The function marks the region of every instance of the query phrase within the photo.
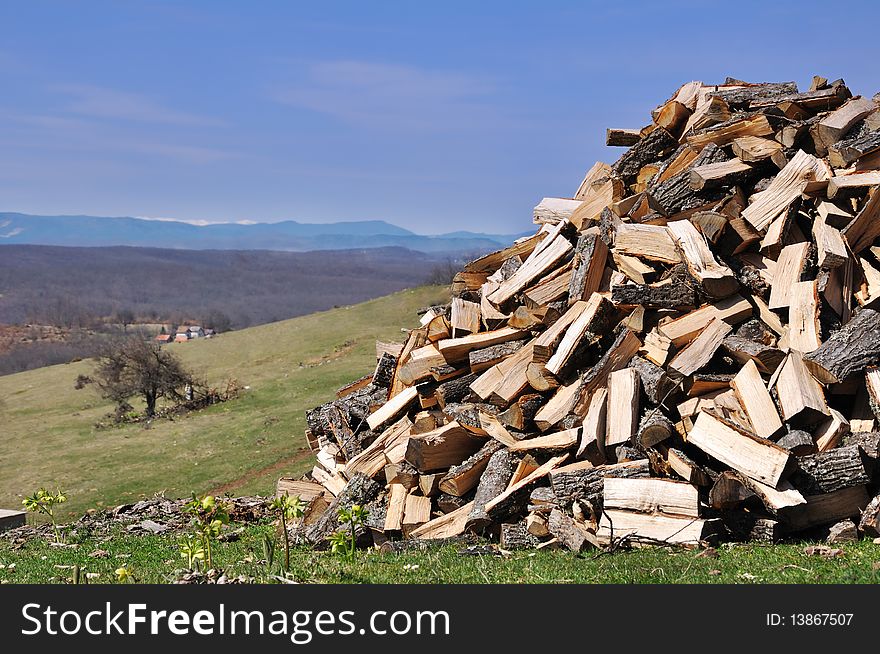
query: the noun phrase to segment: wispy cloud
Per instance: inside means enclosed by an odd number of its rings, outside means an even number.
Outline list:
[[[362,127],[426,129],[440,130],[450,126],[460,130],[463,125],[484,124],[495,115],[488,98],[495,89],[491,81],[462,73],[433,70],[414,66],[347,60],[315,62],[308,64],[296,82],[272,91],[272,97],[283,104],[322,113]]]
[[[68,101],[64,108],[65,112],[96,118],[190,126],[222,126],[226,123],[218,118],[179,111],[166,106],[156,99],[146,95],[122,91],[98,86],[81,84],[63,84],[52,86],[50,90],[67,96]]]
[[[0,111],[0,119],[10,127],[0,135],[0,144],[11,147],[42,151],[119,154],[124,153],[134,153],[142,156],[155,157],[187,164],[204,165],[240,157],[238,153],[216,147],[191,144],[172,140],[171,135],[143,133],[143,130],[120,128],[97,119],[41,114],[29,114],[25,115]]]

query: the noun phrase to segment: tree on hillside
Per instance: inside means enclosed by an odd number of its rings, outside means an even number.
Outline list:
[[[145,401],[147,418],[155,416],[157,401],[163,398],[179,403],[192,398],[193,389],[199,385],[191,372],[187,370],[178,358],[155,343],[132,337],[106,345],[97,357],[98,362],[91,376],[80,375],[76,381],[76,389],[93,383],[104,398],[115,401],[118,415],[131,410],[130,399],[138,397]]]

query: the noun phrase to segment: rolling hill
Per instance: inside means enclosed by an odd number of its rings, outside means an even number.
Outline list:
[[[218,385],[232,377],[247,388],[240,398],[173,421],[156,421],[148,430],[138,424],[99,430],[93,425],[113,408],[89,390],[74,390],[75,377],[92,369],[88,361],[48,367],[0,378],[0,507],[19,507],[23,496],[42,486],[67,489],[71,500],[63,507],[69,517],[92,507],[111,506],[164,490],[171,497],[197,492],[269,493],[280,475],[304,472],[313,465],[304,438],[304,411],[327,400],[337,388],[371,370],[375,362],[375,340],[401,340],[401,327],[417,326],[417,309],[448,300],[448,288],[435,286],[403,291],[375,300],[226,334],[215,339],[169,346],[192,368],[205,374],[210,383]]]
[[[391,247],[398,247],[429,253],[457,253],[495,250],[505,247],[521,235],[496,235],[461,232],[431,236],[420,235],[380,220],[312,224],[289,221],[270,223],[218,223],[202,225],[170,220],[153,220],[129,217],[102,217],[78,215],[42,216],[8,212],[0,214],[0,243],[86,247],[127,246],[203,250],[275,250],[301,252],[315,250],[334,250]]]

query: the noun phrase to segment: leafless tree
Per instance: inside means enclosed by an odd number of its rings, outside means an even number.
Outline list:
[[[130,408],[128,401],[135,397],[142,398],[146,406],[146,417],[155,416],[157,400],[164,398],[180,403],[191,397],[193,390],[198,384],[193,374],[187,370],[178,358],[156,344],[133,337],[107,345],[101,350],[96,367],[91,376],[80,375],[76,382],[77,389],[93,383],[104,398],[114,401],[121,411]]]

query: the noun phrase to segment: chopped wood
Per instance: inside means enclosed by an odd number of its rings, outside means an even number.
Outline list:
[[[609,543],[613,540],[625,538],[634,545],[654,545],[661,543],[672,545],[697,545],[713,534],[716,529],[714,521],[694,518],[659,515],[652,515],[620,510],[603,511],[597,536],[601,543]]]
[[[610,128],[606,130],[606,146],[613,146],[629,147],[634,145],[641,139],[640,129],[614,129]]]
[[[781,409],[783,419],[788,422],[795,421],[799,424],[813,424],[824,419],[830,413],[821,387],[805,365],[805,361],[797,352],[791,352],[778,371],[775,387]]]
[[[819,303],[817,281],[794,282],[789,298],[789,321],[788,344],[789,348],[804,354],[814,351],[822,344],[820,337],[819,312]]]
[[[704,410],[697,418],[692,429],[687,436],[688,443],[693,444],[707,454],[745,475],[776,488],[790,464],[791,456],[787,451],[770,442],[733,428]]]
[[[613,133],[609,142],[632,144],[613,165],[597,163],[589,169],[572,197],[544,197],[534,211],[536,233],[466,265],[453,277],[449,302],[426,307],[402,343],[376,343],[376,366],[306,415],[306,438],[317,459],[309,477],[279,481],[278,490],[308,499],[307,540],[322,548],[340,526],[336,511],[355,503],[364,503],[370,515],[357,544],[372,542],[394,552],[419,547],[418,539],[450,539],[472,532],[510,547],[568,547],[577,552],[594,545],[690,545],[722,538],[772,543],[821,526],[832,539],[853,538],[861,509],[865,531],[876,530],[880,508],[865,509],[880,480],[880,266],[880,98],[854,98],[843,82],[815,78],[807,91],[790,82],[753,84],[729,78],[720,87],[690,81],[654,110],[645,129]]]
[[[710,322],[690,344],[676,355],[668,365],[670,371],[678,377],[688,377],[706,365],[711,359],[725,338],[733,328],[724,321],[713,317]]]
[[[659,226],[640,224],[621,224],[617,230],[614,247],[615,252],[664,263],[678,263],[681,258],[674,242],[666,228]]]
[[[832,199],[839,195],[843,195],[854,190],[859,190],[866,187],[875,187],[880,185],[880,171],[865,172],[831,177],[828,181],[827,190],[827,198]]]
[[[608,386],[606,415],[610,417],[606,424],[606,432],[603,439],[600,443],[600,448],[607,452],[616,445],[628,442],[635,436],[639,419],[639,395],[640,379],[638,373],[629,367],[608,374]]]
[[[684,516],[700,517],[700,504],[697,488],[689,483],[665,479],[647,478],[609,478],[604,480],[604,509],[617,509],[650,513],[659,513]]]
[[[782,429],[782,423],[774,403],[762,379],[755,363],[750,360],[742,368],[732,381],[731,385],[750,422],[755,433],[762,438],[770,438]]]
[[[843,105],[823,118],[814,128],[815,136],[824,148],[829,148],[840,140],[854,124],[869,114],[877,110],[877,106],[869,99],[861,97],[856,97],[849,100]]]
[[[762,231],[787,210],[790,205],[801,195],[808,181],[828,179],[830,176],[828,166],[815,157],[799,150],[788,164],[781,170],[768,187],[751,198],[749,206],[743,210],[742,217],[758,230]]]
[[[793,291],[794,284],[800,281],[809,255],[810,246],[808,242],[790,245],[783,248],[777,261],[776,269],[773,275],[773,281],[768,305],[771,310],[789,307],[789,299]]]
[[[739,295],[733,295],[714,304],[709,304],[659,326],[658,330],[661,335],[669,339],[675,347],[680,347],[696,338],[713,320],[717,318],[731,325],[735,325],[750,317],[753,313],[753,309],[750,303]]]
[[[709,296],[715,298],[723,298],[731,295],[739,289],[739,283],[730,268],[718,262],[708,248],[705,238],[701,235],[690,221],[684,220],[671,223],[666,227],[678,247],[682,259],[685,263],[691,275],[701,286],[704,292]]]
[[[409,387],[404,389],[367,418],[369,428],[375,431],[383,425],[397,417],[413,403],[418,394],[417,390],[413,387]]]
[[[423,472],[430,472],[460,464],[483,445],[484,441],[474,437],[455,420],[446,425],[428,433],[410,437],[407,442],[405,460]]]
[[[501,443],[495,440],[488,440],[479,450],[459,464],[450,468],[439,484],[440,491],[461,497],[476,486],[492,455],[502,447]]]

